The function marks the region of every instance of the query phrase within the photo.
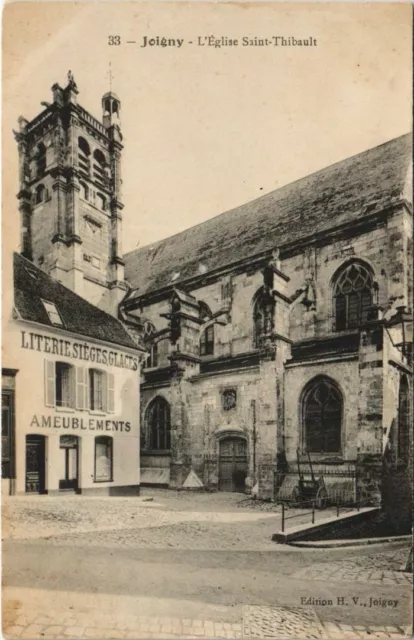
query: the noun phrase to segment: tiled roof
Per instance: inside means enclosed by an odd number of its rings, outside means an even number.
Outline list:
[[[126,278],[133,288],[138,288],[137,296],[160,289],[171,284],[178,285],[181,281],[277,247],[281,248],[293,242],[303,240],[317,233],[324,232],[343,224],[359,220],[391,203],[402,194],[412,154],[412,139],[410,133],[321,170],[270,193],[166,239],[128,253],[124,256]]]
[[[24,320],[36,322],[48,327],[54,326],[50,319],[42,300],[54,304],[62,320],[61,329],[76,333],[86,338],[94,338],[121,346],[132,348],[137,348],[136,344],[118,319],[101,310],[55,280],[20,254],[14,253],[14,305],[20,317]]]

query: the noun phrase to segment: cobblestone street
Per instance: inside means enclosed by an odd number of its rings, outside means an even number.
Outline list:
[[[332,549],[309,549],[288,547],[271,542],[271,534],[280,527],[280,515],[273,505],[253,503],[240,494],[199,494],[158,490],[143,490],[141,498],[93,498],[73,497],[6,500],[3,505],[3,633],[8,638],[281,638],[400,638],[409,636],[410,576],[400,571],[408,550],[408,542]],[[377,599],[381,602],[397,601],[397,605],[370,605]]]

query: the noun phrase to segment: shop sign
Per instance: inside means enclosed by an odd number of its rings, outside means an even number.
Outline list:
[[[131,423],[127,421],[106,419],[102,419],[66,416],[38,415],[34,414],[29,427],[36,428],[75,429],[91,431],[112,432],[130,432],[131,428]]]
[[[90,344],[55,338],[32,332],[28,332],[21,330],[21,347],[24,349],[35,350],[41,352],[77,360],[84,361],[137,371],[138,369],[138,358],[133,356],[124,354],[113,350],[92,346]]]

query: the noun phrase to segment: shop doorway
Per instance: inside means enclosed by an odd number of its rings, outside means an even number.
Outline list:
[[[40,494],[45,493],[45,437],[40,435],[28,435],[26,438],[26,480],[25,485],[26,489],[26,493],[36,493]]]
[[[232,437],[221,440],[219,444],[219,491],[245,492],[245,481],[248,469],[247,452],[247,443],[244,439],[236,437]]]
[[[78,462],[79,440],[77,436],[65,435],[60,437],[60,472],[59,489],[62,491],[77,491],[78,487]]]

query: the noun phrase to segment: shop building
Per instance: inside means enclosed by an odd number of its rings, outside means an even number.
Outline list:
[[[14,254],[14,301],[3,335],[2,390],[2,489],[5,494],[46,493],[50,495],[69,491],[83,494],[134,495],[139,494],[140,478],[139,425],[139,380],[142,351],[120,321],[91,304],[58,282],[21,255]]]

